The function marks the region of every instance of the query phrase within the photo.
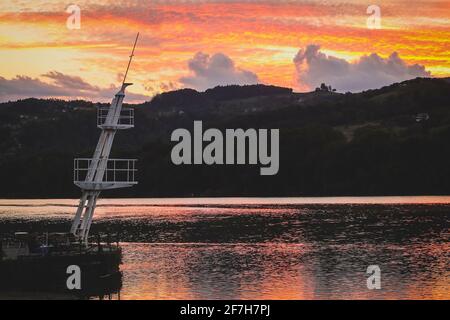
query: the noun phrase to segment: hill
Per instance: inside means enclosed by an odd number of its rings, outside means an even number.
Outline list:
[[[181,196],[282,196],[450,194],[450,102],[450,82],[446,79],[418,78],[382,88],[354,94],[343,94],[328,92],[294,93],[291,89],[260,85],[219,87],[202,92],[186,89],[162,94],[141,105],[135,105],[135,128],[118,134],[113,149],[113,157],[139,158],[139,184],[136,188],[107,192],[105,196],[133,196],[146,197]],[[79,191],[72,183],[73,157],[91,157],[99,135],[96,125],[96,104],[84,101],[72,101],[28,99],[0,104],[0,180],[0,197],[78,197]],[[238,166],[199,166],[177,167],[170,163],[170,133],[181,126],[190,129],[194,120],[203,120],[205,127],[226,128],[280,128],[280,170],[278,176],[260,177],[258,167]],[[417,114],[426,114],[429,119],[418,122]]]

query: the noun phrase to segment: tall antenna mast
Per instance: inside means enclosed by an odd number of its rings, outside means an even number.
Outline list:
[[[139,36],[139,31],[136,36],[136,37],[130,58],[128,64],[125,75],[124,76],[123,82],[122,85],[125,83],[126,79],[131,63],[137,43]]]
[[[122,85],[120,89],[115,96],[109,108],[99,108],[97,112],[97,125],[102,131],[94,153],[92,158],[82,158],[74,160],[74,183],[83,190],[77,211],[71,228],[71,232],[87,245],[90,228],[96,207],[96,203],[101,191],[106,190],[133,186],[138,183],[135,179],[136,165],[135,167],[136,159],[111,159],[109,158],[115,134],[119,130],[134,128],[134,108],[122,108],[123,101],[125,97],[125,88],[131,84],[125,82],[134,53],[139,35],[138,33],[134,44]]]

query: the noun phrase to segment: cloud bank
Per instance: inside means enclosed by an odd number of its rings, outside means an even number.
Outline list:
[[[0,102],[11,101],[33,97],[34,98],[50,98],[73,99],[82,99],[94,101],[110,101],[119,88],[113,85],[107,88],[103,88],[89,84],[80,77],[67,75],[56,71],[52,71],[42,75],[41,78],[33,78],[21,75],[16,76],[15,78],[9,79],[0,76]],[[127,93],[127,102],[150,100],[148,96],[138,94]],[[46,82],[41,79],[46,79],[50,82]]]
[[[330,85],[338,91],[344,92],[348,91],[357,92],[369,89],[373,89],[418,77],[430,77],[431,73],[425,70],[424,66],[416,64],[412,65],[408,65],[396,52],[392,53],[388,58],[383,58],[375,53],[363,56],[358,60],[354,62],[349,62],[343,59],[327,55],[320,51],[320,46],[316,45],[309,45],[304,49],[300,49],[294,59],[297,77],[297,81],[300,87],[305,88],[313,89],[323,83]]]
[[[192,74],[188,76],[180,77],[179,82],[185,86],[201,91],[220,85],[239,85],[254,84],[258,83],[258,76],[253,72],[241,69],[236,67],[233,60],[223,53],[217,53],[211,56],[198,51],[188,63],[188,67]]]

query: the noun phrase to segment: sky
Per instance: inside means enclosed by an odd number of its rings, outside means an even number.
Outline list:
[[[31,97],[74,99],[85,99],[93,101],[109,101],[122,81],[136,33],[140,31],[140,38],[127,80],[135,84],[128,89],[127,102],[139,102],[151,99],[155,94],[181,88],[192,88],[201,91],[219,85],[260,83],[290,87],[299,92],[309,91],[324,82],[341,92],[366,90],[417,77],[450,77],[450,1],[446,0],[327,0],[237,0],[223,1],[189,0],[99,0],[45,1],[1,0],[0,8],[0,102]]]

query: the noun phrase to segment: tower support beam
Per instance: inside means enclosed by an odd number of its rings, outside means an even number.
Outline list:
[[[125,82],[137,42],[139,36],[138,32],[133,48],[121,88],[114,97],[108,111],[105,121],[101,127],[102,131],[92,158],[87,169],[86,177],[83,183],[74,178],[74,182],[82,188],[82,193],[78,207],[70,231],[79,239],[88,244],[89,233],[95,211],[97,200],[102,190],[110,189],[112,186],[116,187],[126,187],[135,184],[135,182],[131,183],[116,181],[112,184],[105,180],[105,175],[108,171],[108,162],[116,131],[120,129],[119,123],[122,110],[122,106],[125,95],[125,89],[132,84]],[[86,186],[90,186],[88,190]]]

